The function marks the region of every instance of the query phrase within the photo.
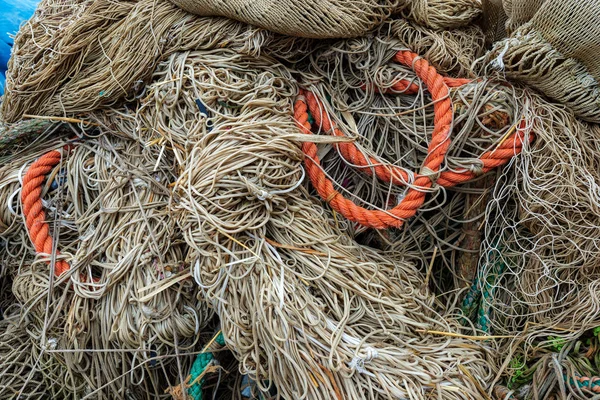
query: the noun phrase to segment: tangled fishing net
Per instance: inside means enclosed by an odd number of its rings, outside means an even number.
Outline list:
[[[600,5],[596,2],[586,2],[555,0],[503,1],[505,16],[498,12],[498,18],[507,19],[506,23],[507,30],[512,33],[509,38],[496,43],[487,57],[494,67],[502,71],[507,77],[519,80],[534,87],[549,97],[556,100],[570,108],[577,116],[585,120],[596,123],[600,122],[600,92],[599,88],[600,72],[600,61],[596,55],[600,49]]]
[[[129,0],[116,2],[91,0],[54,2],[49,0],[41,3],[34,16],[16,38],[10,63],[11,70],[20,72],[7,79],[7,94],[3,103],[3,118],[9,122],[18,121],[24,114],[45,115],[80,114],[127,100],[134,100],[142,95],[146,84],[158,61],[172,53],[194,49],[210,49],[226,46],[242,52],[259,53],[266,43],[277,41],[270,47],[275,54],[279,49],[283,52],[301,54],[304,48],[299,39],[277,36],[267,31],[225,19],[198,18],[179,9],[167,1],[143,0]]]
[[[136,142],[100,135],[74,147],[71,155],[64,149],[64,158],[42,190],[44,209],[60,223],[52,225],[51,234],[60,250],[50,261],[51,269],[67,264],[67,274],[50,274],[47,257],[31,259],[30,254],[35,254],[19,215],[18,197],[23,159],[16,159],[3,168],[5,192],[9,197],[2,200],[9,213],[3,220],[2,238],[7,249],[3,264],[9,267],[8,276],[13,276],[12,291],[22,307],[8,321],[15,330],[27,323],[20,335],[25,335],[32,363],[28,366],[42,368],[45,391],[55,397],[86,396],[120,396],[127,392],[129,396],[139,397],[146,393],[162,394],[159,381],[165,378],[164,371],[152,365],[160,358],[162,368],[179,368],[184,377],[191,357],[175,358],[176,354],[193,348],[198,339],[197,335],[211,315],[204,303],[198,300],[192,285],[181,278],[186,272],[183,239],[174,228],[167,206],[169,195],[165,187],[173,177],[169,169],[147,164],[152,158]],[[10,359],[17,348],[2,354]],[[170,276],[179,278],[169,282],[164,281]],[[13,368],[8,361],[2,367]]]
[[[535,114],[531,116],[532,129],[537,133],[536,145],[515,161],[511,168],[503,172],[486,211],[486,238],[481,249],[483,258],[479,278],[479,290],[483,293],[478,318],[481,327],[496,334],[514,336],[514,340],[507,341],[502,345],[503,361],[510,363],[513,383],[526,382],[532,377],[536,395],[543,398],[559,387],[559,393],[584,396],[579,385],[565,385],[563,381],[597,374],[594,366],[580,361],[592,358],[597,333],[599,305],[597,293],[598,271],[598,233],[600,218],[598,211],[598,149],[596,142],[598,127],[580,122],[562,108],[548,103],[537,96],[530,95],[528,101]],[[583,348],[569,354],[569,349],[575,346]]]
[[[600,214],[595,59],[555,37],[550,28],[598,40],[593,28],[575,33],[547,21],[565,10],[557,1],[324,1],[263,3],[246,1],[168,0],[44,0],[16,37],[2,110],[0,155],[0,398],[193,398],[372,399],[585,398],[600,391],[600,301],[597,295]]]
[[[301,153],[294,141],[302,140],[293,120],[289,118],[295,93],[294,82],[286,71],[272,67],[269,60],[244,57],[228,51],[174,56],[157,68],[157,79],[148,87],[147,98],[129,118],[119,112],[109,119],[119,130],[138,121],[147,121],[141,130],[151,135],[141,140],[153,140],[151,123],[184,163],[180,167],[183,172],[174,189],[179,201],[180,224],[195,255],[194,277],[218,313],[226,343],[235,351],[243,373],[253,376],[262,390],[267,393],[274,387],[283,398],[329,398],[337,394],[350,398],[418,395],[434,388],[445,398],[455,398],[457,389],[463,398],[477,396],[477,383],[464,379],[458,366],[446,363],[446,359],[459,358],[480,376],[490,375],[482,354],[459,339],[432,340],[415,334],[418,329],[456,330],[455,326],[436,319],[435,302],[423,287],[420,273],[398,253],[382,255],[354,242],[328,220],[327,212],[311,201],[302,184]],[[178,81],[172,78],[179,71],[196,71],[186,77],[186,88],[177,89]],[[210,124],[204,124],[196,106],[196,95],[208,110]],[[192,128],[182,136],[179,127],[198,123],[202,127],[196,136]],[[412,364],[409,370],[395,367],[400,361]]]
[[[187,11],[200,16],[217,16],[226,17],[260,27],[285,35],[314,38],[341,38],[362,36],[380,24],[392,14],[399,13],[421,25],[435,29],[453,28],[466,26],[481,13],[481,4],[475,0],[363,0],[355,1],[333,0],[309,0],[301,2],[290,0],[271,2],[259,2],[251,0],[237,0],[233,1],[217,0],[170,0],[175,4]]]

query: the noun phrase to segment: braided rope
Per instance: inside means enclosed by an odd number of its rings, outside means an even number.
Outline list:
[[[213,362],[214,356],[212,352],[203,351],[197,355],[190,372],[190,381],[192,382],[188,390],[188,394],[195,400],[202,400],[202,389],[205,379],[203,376],[209,365]],[[220,333],[215,337],[215,342],[221,347],[225,345],[225,341],[222,333]]]
[[[21,199],[23,206],[23,210],[30,239],[34,246],[37,253],[51,254],[53,250],[53,240],[49,232],[49,227],[43,207],[41,196],[43,184],[46,179],[46,175],[62,161],[62,152],[55,150],[45,154],[33,163],[28,170],[23,180],[23,185],[21,193]],[[70,269],[69,264],[63,260],[57,260],[54,267],[54,272],[57,277],[61,275]]]
[[[335,190],[332,182],[327,178],[320,165],[320,161],[317,155],[317,147],[314,143],[306,142],[302,147],[305,157],[305,164],[312,183],[319,194],[335,210],[347,218],[364,226],[380,229],[402,226],[405,220],[414,216],[425,200],[427,189],[431,188],[435,179],[438,185],[449,187],[466,182],[479,175],[467,169],[461,172],[446,171],[438,173],[450,144],[450,134],[453,117],[452,103],[449,97],[448,86],[456,87],[471,82],[466,79],[444,78],[424,59],[409,51],[399,51],[395,57],[396,61],[412,68],[419,78],[423,80],[432,96],[434,107],[434,128],[426,157],[420,173],[415,175],[414,182],[399,205],[388,211],[368,210],[355,204]],[[376,175],[380,180],[398,185],[407,185],[412,174],[402,168],[384,163],[372,157],[366,156],[352,143],[341,142],[334,145],[346,161],[356,166],[369,175]],[[336,127],[314,94],[306,90],[302,90],[294,106],[294,117],[299,128],[306,134],[312,134],[308,110],[317,125],[334,136],[344,136],[343,132]],[[484,153],[480,158],[482,165],[481,172],[486,173],[495,168],[505,164],[517,154],[521,153],[525,138],[524,121],[517,130],[512,133],[494,150]],[[393,85],[392,90],[407,93],[416,93],[419,89],[415,83],[400,81]]]
[[[573,386],[577,385],[580,388],[587,388],[595,393],[600,393],[600,377],[595,376],[591,377],[583,376],[576,376],[573,378],[568,378],[567,376],[563,376],[566,382]]]
[[[377,92],[382,92],[388,94],[418,94],[420,90],[420,86],[415,83],[411,81],[402,79],[397,81],[393,83],[391,87],[382,91],[376,86],[371,88]],[[472,79],[459,78],[443,77],[443,80],[447,87],[459,87],[473,81]],[[362,85],[362,90],[366,89],[366,85]]]

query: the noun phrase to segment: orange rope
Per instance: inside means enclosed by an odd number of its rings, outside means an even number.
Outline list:
[[[385,93],[410,94],[415,94],[419,93],[420,87],[415,83],[411,81],[407,80],[400,80],[392,84],[392,85],[389,89],[382,91]],[[472,82],[472,80],[470,79],[459,78],[443,77],[444,84],[449,87],[459,87],[465,84]],[[373,87],[374,90],[378,92],[380,91],[378,87]],[[362,85],[362,89],[366,89],[366,85]]]
[[[439,168],[444,160],[450,144],[450,128],[453,118],[452,103],[449,97],[448,87],[458,87],[471,81],[466,79],[443,78],[426,60],[409,51],[399,51],[395,57],[396,61],[413,68],[419,78],[426,83],[434,104],[434,129],[426,158],[419,174],[414,174],[414,182],[399,205],[388,211],[368,210],[355,204],[335,190],[333,184],[326,176],[320,165],[316,144],[308,142],[304,143],[302,148],[305,155],[305,165],[313,185],[321,197],[346,218],[365,226],[379,229],[402,226],[405,220],[414,216],[425,200],[427,189],[431,188],[434,181],[439,185],[449,187],[468,181],[477,176],[475,172],[467,170],[459,173],[448,171],[439,173]],[[380,180],[398,185],[406,185],[411,175],[405,169],[384,163],[371,157],[365,156],[352,142],[334,144],[345,160],[361,169],[369,175],[375,174]],[[325,112],[324,108],[314,94],[302,89],[294,107],[294,114],[297,125],[305,134],[312,134],[311,125],[308,121],[308,111],[309,107],[316,124],[335,136],[345,136]],[[520,153],[525,139],[524,121],[520,127],[494,150],[483,154],[480,158],[482,165],[481,172],[485,173],[508,162],[513,156]],[[389,92],[418,93],[419,87],[415,83],[403,80],[395,83]]]
[[[59,164],[62,158],[61,152],[55,150],[45,154],[33,163],[28,170],[23,180],[23,186],[21,194],[21,199],[23,206],[23,210],[29,235],[37,253],[51,254],[53,250],[53,240],[49,232],[49,227],[43,207],[41,196],[44,181],[46,180],[46,175],[51,172],[53,168]],[[54,272],[56,276],[60,276],[71,268],[65,260],[57,260],[55,264]]]

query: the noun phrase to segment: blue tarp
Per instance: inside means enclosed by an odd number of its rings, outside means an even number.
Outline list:
[[[0,0],[0,95],[4,93],[5,73],[7,68],[7,64],[13,43],[12,35],[16,34],[21,24],[32,16],[39,0]]]

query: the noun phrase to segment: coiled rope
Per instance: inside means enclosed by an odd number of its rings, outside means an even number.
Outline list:
[[[425,200],[426,192],[435,184],[445,187],[449,187],[466,182],[476,177],[478,173],[466,169],[460,172],[447,171],[439,172],[451,142],[450,137],[453,114],[453,110],[448,87],[462,86],[470,80],[446,78],[442,76],[427,61],[411,51],[399,51],[395,57],[396,61],[412,68],[420,79],[424,81],[432,97],[434,108],[434,128],[426,157],[420,172],[414,175],[414,179],[406,195],[396,207],[386,211],[366,209],[357,205],[336,190],[331,180],[327,177],[320,164],[315,143],[305,142],[302,147],[305,157],[305,165],[313,185],[321,197],[335,210],[348,219],[364,226],[379,229],[402,226],[404,221],[414,216]],[[413,174],[402,168],[384,163],[372,157],[366,156],[352,143],[336,143],[335,146],[345,160],[370,175],[375,175],[380,180],[398,185],[408,185]],[[302,90],[294,106],[294,116],[298,127],[306,134],[312,134],[312,124],[308,121],[311,115],[317,126],[334,136],[345,136],[325,112],[323,106],[313,93],[307,90]],[[522,121],[519,128],[509,131],[510,133],[494,150],[484,153],[479,159],[482,165],[481,173],[486,173],[497,167],[504,165],[513,157],[521,152],[525,137],[525,125]],[[405,81],[399,81],[392,86],[393,92],[415,93],[419,90],[416,84]]]

